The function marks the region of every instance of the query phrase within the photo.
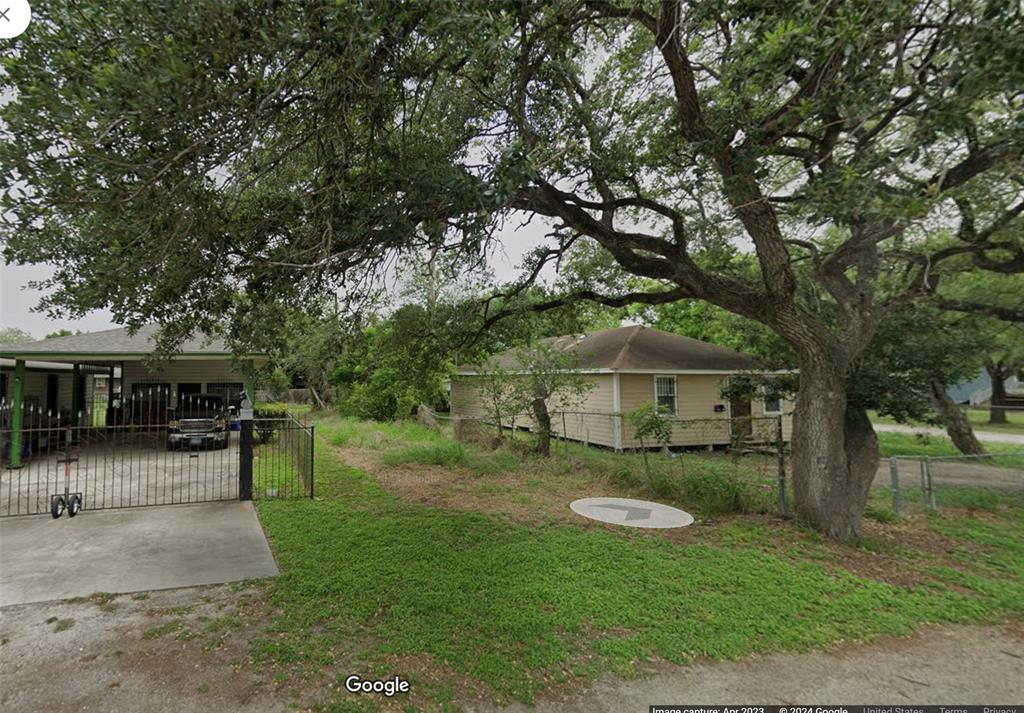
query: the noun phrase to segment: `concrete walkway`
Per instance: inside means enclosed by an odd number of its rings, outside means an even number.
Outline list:
[[[942,428],[902,424],[895,424],[873,423],[876,432],[885,432],[915,434],[925,434],[934,436],[947,437],[946,431]],[[1024,451],[1024,434],[1020,434],[1000,432],[974,430],[975,435],[979,440],[997,443],[1017,444],[1022,446]]]
[[[0,518],[0,606],[72,598],[102,592],[117,593],[174,588],[273,576],[279,572],[251,502],[224,501],[200,504],[83,512],[74,518],[62,517],[54,521],[49,515]]]
[[[831,704],[863,705],[867,704],[928,705],[1017,703],[1022,699],[1024,675],[1024,637],[1005,629],[978,626],[935,628],[910,638],[842,649],[836,652],[755,656],[736,662],[704,663],[634,680],[624,680],[608,675],[583,695],[574,693],[565,700],[539,702],[534,707],[517,704],[505,708],[489,705],[466,705],[467,712],[479,713],[646,713],[652,704],[822,705]]]

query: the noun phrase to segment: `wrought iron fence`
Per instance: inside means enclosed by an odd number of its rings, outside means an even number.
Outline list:
[[[30,406],[22,411],[20,423],[16,423],[10,405],[0,408],[0,490],[0,516],[38,514],[69,506],[74,495],[76,504],[84,510],[203,502],[238,498],[239,448],[237,435],[226,421],[196,432],[180,428],[175,420],[135,417],[130,411],[123,422],[115,419],[98,426],[91,410],[77,412],[75,419],[65,412],[46,412]]]
[[[289,414],[270,417],[258,417],[253,420],[253,497],[257,499],[281,497],[314,497],[314,429],[312,425],[306,426]]]
[[[56,513],[72,503],[83,510],[191,503],[249,498],[313,496],[313,429],[287,414],[253,420],[251,446],[247,449],[240,435],[241,423],[223,410],[223,404],[212,405],[200,399],[169,409],[159,393],[138,392],[125,403],[107,407],[102,420],[90,408],[75,413],[43,411],[31,403],[16,414],[9,403],[0,403],[0,516]],[[250,473],[252,483],[241,482]]]

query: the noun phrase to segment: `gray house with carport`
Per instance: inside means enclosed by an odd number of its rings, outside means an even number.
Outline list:
[[[133,333],[124,328],[72,335],[0,347],[0,358],[7,359],[0,397],[9,417],[5,429],[10,433],[9,466],[19,467],[21,457],[21,432],[27,404],[47,403],[46,384],[33,376],[44,362],[60,373],[70,372],[66,402],[60,401],[61,407],[67,409],[72,426],[78,425],[91,407],[83,388],[71,388],[71,384],[82,384],[83,375],[105,374],[108,385],[107,407],[116,411],[115,390],[121,394],[120,418],[144,418],[150,422],[167,423],[185,395],[200,393],[218,394],[236,406],[244,389],[252,400],[253,388],[252,378],[255,364],[264,357],[255,353],[237,358],[222,339],[200,335],[185,341],[176,354],[161,362],[153,359],[158,325],[145,325]]]

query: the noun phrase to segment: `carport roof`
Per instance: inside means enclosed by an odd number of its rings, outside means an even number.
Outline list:
[[[26,360],[25,364],[25,368],[30,371],[55,372],[73,371],[73,365],[65,362],[51,362]],[[85,372],[88,373],[107,374],[108,366],[82,365]],[[0,357],[0,369],[14,369],[17,360],[4,357]]]
[[[0,356],[15,358],[30,358],[59,360],[80,359],[100,360],[109,359],[129,360],[146,358],[154,352],[156,335],[159,330],[159,325],[144,325],[133,334],[126,328],[121,328],[71,335],[0,347]],[[173,358],[229,358],[233,354],[224,341],[218,338],[204,335],[196,335],[183,343]]]

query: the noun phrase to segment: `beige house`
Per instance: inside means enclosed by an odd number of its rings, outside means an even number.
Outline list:
[[[578,355],[578,368],[594,385],[581,402],[568,405],[557,402],[548,405],[553,414],[553,431],[557,436],[620,450],[640,446],[625,416],[644,404],[656,404],[675,419],[670,447],[723,447],[735,443],[768,443],[775,439],[777,425],[781,419],[784,440],[789,440],[792,426],[792,402],[776,399],[724,399],[720,394],[726,378],[738,373],[770,373],[754,357],[722,347],[643,326],[629,326],[577,336],[553,338],[549,343]],[[459,368],[450,388],[452,417],[489,420],[479,368],[468,366]],[[515,373],[518,361],[515,350],[494,356],[486,365]],[[524,413],[505,425],[532,429],[532,419]]]

